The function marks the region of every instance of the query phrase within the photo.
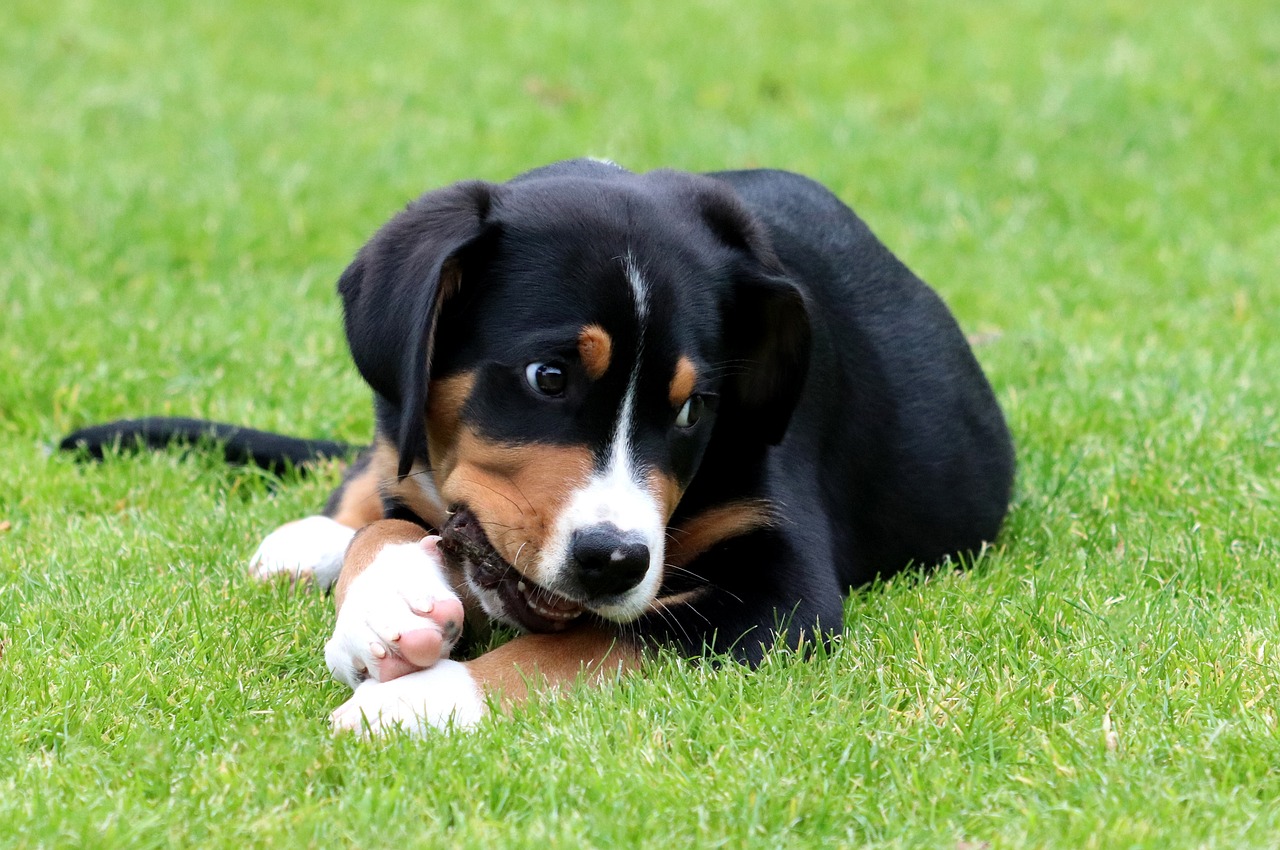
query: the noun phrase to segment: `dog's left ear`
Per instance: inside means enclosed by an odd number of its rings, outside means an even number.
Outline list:
[[[344,321],[351,353],[360,373],[380,397],[398,408],[399,476],[407,475],[416,457],[425,456],[425,422],[428,386],[436,325],[442,303],[457,289],[462,273],[458,254],[485,234],[495,186],[473,180],[424,194],[382,227],[361,250],[339,280],[338,288],[344,303]]]
[[[750,432],[771,446],[782,440],[803,388],[809,367],[811,343],[810,319],[804,295],[777,258],[763,228],[727,187],[702,195],[702,217],[713,232],[732,252],[731,271],[734,283],[722,308],[724,355],[732,367],[722,392],[721,411],[735,415],[735,430]]]

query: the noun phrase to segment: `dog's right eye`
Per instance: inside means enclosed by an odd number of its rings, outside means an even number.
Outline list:
[[[553,363],[536,362],[528,365],[525,370],[526,381],[532,389],[543,395],[554,397],[563,396],[567,383],[567,375],[561,364]]]

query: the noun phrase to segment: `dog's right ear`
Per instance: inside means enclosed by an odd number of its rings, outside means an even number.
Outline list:
[[[457,290],[463,271],[455,259],[459,252],[486,232],[495,185],[478,181],[460,183],[422,195],[380,229],[362,249],[343,274],[337,286],[343,300],[346,335],[357,369],[378,395],[399,408],[398,435],[399,475],[406,476],[416,457],[425,452],[425,415],[434,337],[441,304]]]

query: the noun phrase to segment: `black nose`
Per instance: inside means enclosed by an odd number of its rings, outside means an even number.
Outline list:
[[[636,586],[642,580],[649,566],[650,551],[636,532],[626,533],[608,522],[573,531],[571,539],[571,565],[576,579],[582,590],[592,597],[616,596]]]

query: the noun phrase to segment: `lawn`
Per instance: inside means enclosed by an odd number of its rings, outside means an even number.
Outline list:
[[[1280,280],[1280,13],[1272,1],[856,3],[703,0],[662,8],[630,3],[212,3],[7,0],[0,35],[0,847],[143,847],[1274,847],[1280,844]],[[48,451],[61,433],[90,422],[145,413],[193,414],[297,434],[362,441],[372,433],[368,397],[347,357],[333,285],[344,264],[376,226],[418,192],[461,178],[503,179],[533,165],[586,152],[638,169],[779,166],[827,182],[954,307],[997,391],[1020,446],[1016,505],[997,544],[968,572],[904,576],[851,595],[842,639],[818,659],[772,656],[760,671],[697,668],[659,657],[640,678],[533,704],[470,735],[366,742],[330,736],[325,717],[345,697],[320,658],[333,615],[326,599],[249,582],[243,564],[265,530],[318,508],[338,472],[280,479],[180,451],[82,465]]]

